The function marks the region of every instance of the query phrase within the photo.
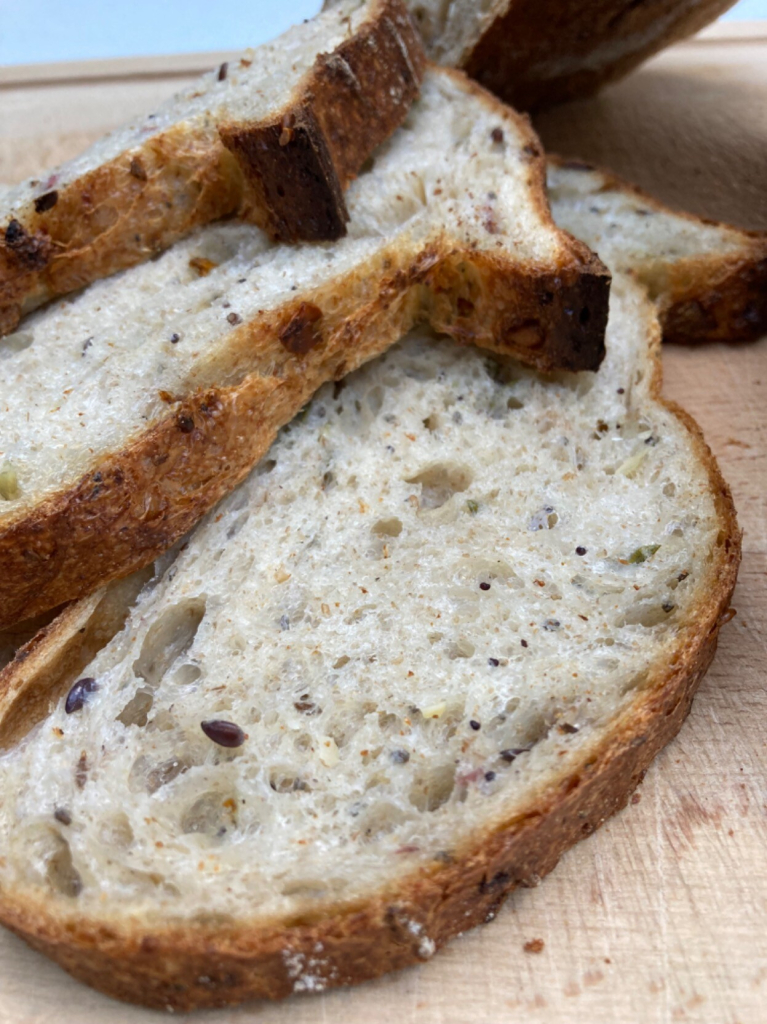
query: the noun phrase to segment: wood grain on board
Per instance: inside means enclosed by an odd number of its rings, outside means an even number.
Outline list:
[[[679,738],[660,755],[628,808],[571,851],[540,887],[514,893],[494,923],[460,938],[427,964],[349,991],[177,1018],[207,1024],[384,1024],[571,1024],[579,1019],[594,1024],[762,1024],[767,1018],[767,343],[664,350],[665,391],[698,419],[731,487],[745,532],[743,562],[734,602],[738,615],[722,632],[718,654]],[[599,160],[681,207],[767,229],[767,30],[754,25],[745,39],[730,31],[676,47],[596,99],[547,112],[537,121],[547,143],[569,154]],[[0,182],[10,183],[73,154],[104,131],[151,107],[224,54],[36,69],[0,69]],[[165,1016],[115,1003],[79,985],[12,936],[0,931],[0,1021],[4,1024],[147,1024]]]

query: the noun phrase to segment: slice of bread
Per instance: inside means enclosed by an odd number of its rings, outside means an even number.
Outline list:
[[[635,272],[657,302],[665,340],[682,342],[754,340],[767,332],[767,235],[705,220],[668,208],[634,186],[605,171],[580,162],[548,158],[548,195],[557,224],[580,238],[588,238],[592,246],[614,270]]]
[[[537,884],[565,850],[624,804],[657,751],[677,732],[714,650],[736,577],[740,540],[730,494],[694,422],[660,399],[659,324],[643,285],[619,273],[613,284],[605,361],[596,374],[542,376],[513,362],[417,334],[342,382],[327,385],[273,445],[268,457],[177,549],[157,562],[152,579],[113,586],[73,606],[28,646],[2,676],[0,714],[0,918],[77,977],[116,997],[177,1010],[355,983],[429,957],[452,936],[493,917],[512,887]]]
[[[591,94],[607,83],[621,77],[662,48],[696,32],[731,7],[736,0],[645,0],[628,3],[624,0],[592,0],[588,4],[574,0],[461,0],[406,0],[423,34],[429,55],[437,61],[462,68],[504,99],[524,110]]]
[[[286,241],[332,239],[344,235],[348,216],[342,192],[375,148],[400,124],[418,90],[424,69],[424,57],[417,31],[400,0],[341,0],[341,4],[201,78],[152,114],[106,136],[80,156],[37,179],[24,182],[4,195],[0,215],[0,334],[13,329],[22,314],[48,300],[153,256],[199,225],[236,213],[250,218],[275,237]]]
[[[554,226],[545,196],[545,160],[529,124],[457,72],[435,69],[424,80],[422,94],[405,122],[348,190],[351,224],[347,237],[332,244],[292,246],[270,242],[254,225],[230,223],[203,228],[154,261],[92,286],[84,294],[31,315],[20,331],[0,341],[5,387],[0,412],[0,626],[26,619],[146,564],[167,548],[243,478],[270,445],[278,428],[293,417],[322,382],[341,377],[403,336],[414,323],[425,321],[460,340],[516,356],[541,369],[597,369],[603,355],[609,274],[588,249]]]

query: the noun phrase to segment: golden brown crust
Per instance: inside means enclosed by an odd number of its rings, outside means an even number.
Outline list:
[[[269,447],[279,427],[291,419],[322,382],[340,377],[386,349],[420,320],[463,342],[515,357],[539,369],[597,369],[603,357],[610,275],[588,248],[561,232],[561,254],[556,267],[517,264],[504,255],[470,249],[439,233],[417,249],[400,242],[338,281],[238,327],[230,340],[231,365],[222,370],[230,381],[237,365],[239,381],[224,388],[215,384],[178,398],[166,416],[120,450],[100,458],[81,479],[3,522],[0,532],[0,628],[85,594],[150,562],[195,524],[207,510],[236,485]],[[529,196],[544,220],[551,220],[545,196],[545,162],[539,145],[528,123],[456,72],[443,72],[459,77],[469,90],[498,112],[499,124],[513,120],[529,151]],[[269,377],[257,372],[269,365]]]
[[[253,998],[282,998],[294,991],[311,991],[357,983],[418,962],[465,929],[492,919],[509,892],[518,885],[533,886],[555,866],[563,852],[623,806],[658,751],[675,736],[688,713],[695,690],[714,655],[719,628],[726,620],[740,557],[740,535],[730,492],[695,422],[682,411],[666,403],[689,430],[696,455],[706,467],[721,526],[710,573],[712,584],[680,630],[675,650],[665,655],[642,691],[597,746],[584,752],[581,763],[549,786],[528,809],[480,835],[471,836],[448,864],[436,861],[388,890],[346,906],[324,906],[291,920],[247,926],[196,926],[143,930],[140,925],[54,914],[50,909],[9,893],[0,894],[0,917],[4,924],[81,980],[114,997],[159,1008],[188,1009],[229,1005]],[[659,395],[661,373],[655,337],[654,392]]]
[[[287,241],[332,239],[344,234],[347,217],[342,191],[373,150],[401,123],[418,91],[426,65],[420,41],[401,0],[377,0],[369,19],[331,54],[320,56],[284,106],[266,123],[224,125],[223,143],[215,124],[205,128],[181,122],[58,189],[55,173],[46,180],[43,192],[28,209],[17,211],[0,225],[0,335],[13,330],[22,315],[44,302],[152,257],[198,226],[239,212]],[[352,132],[342,124],[348,110]],[[366,131],[356,130],[365,119]]]
[[[605,169],[582,161],[564,159],[549,153],[547,161],[555,166],[595,172],[603,178],[603,191],[618,191],[638,199],[647,210],[680,218],[694,224],[706,224],[738,235],[740,246],[738,251],[723,255],[715,252],[687,258],[675,256],[670,260],[665,274],[660,279],[656,273],[651,277],[641,265],[633,268],[648,289],[650,296],[658,305],[664,340],[679,343],[722,342],[739,342],[757,340],[767,331],[767,233],[747,231],[706,219],[666,206],[640,188]]]
[[[511,0],[505,6],[505,12],[496,17],[461,64],[468,73],[509,103],[526,110],[593,94],[606,84],[624,76],[657,51],[700,30],[731,6],[736,0],[644,0],[640,3],[627,3],[623,0],[570,0],[566,3],[535,0]]]

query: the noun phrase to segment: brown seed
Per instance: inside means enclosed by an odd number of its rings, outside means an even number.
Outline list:
[[[545,944],[543,940],[538,938],[525,942],[523,948],[526,953],[538,954],[543,951]]]
[[[228,62],[223,62],[220,66],[218,70],[218,81],[223,81],[227,78],[228,72]]]
[[[189,267],[197,272],[200,277],[205,277],[214,269],[219,265],[208,258],[197,256],[189,260]]]
[[[247,737],[241,728],[234,723],[222,720],[209,720],[200,723],[202,730],[211,741],[223,747],[234,748],[241,746]]]
[[[194,421],[192,417],[184,413],[179,413],[176,419],[177,425],[180,431],[187,434],[192,432],[194,428]]]
[[[57,807],[54,811],[54,819],[66,826],[71,825],[71,815],[69,811],[64,808]]]
[[[145,168],[139,157],[133,157],[130,162],[129,169],[129,173],[138,180],[142,181],[146,181],[148,176]]]
[[[497,126],[492,129],[491,134],[492,141],[497,144],[502,143],[504,139],[504,135],[503,130]]]
[[[303,355],[309,351],[323,339],[319,324],[323,315],[322,310],[314,304],[302,302],[294,315],[280,333],[279,337],[281,342],[287,350],[294,354]]]
[[[57,204],[58,198],[58,193],[56,190],[52,190],[36,198],[34,204],[35,212],[39,214],[46,212],[51,209]]]
[[[227,320],[231,325],[236,325],[242,322],[241,316],[235,312],[227,314]]]

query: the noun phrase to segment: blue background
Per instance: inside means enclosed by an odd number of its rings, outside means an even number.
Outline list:
[[[320,6],[321,0],[191,0],[71,0],[0,0],[0,64],[16,64],[143,55],[242,49],[272,38],[294,22],[313,15]],[[767,0],[741,0],[724,18],[731,19],[767,19]]]

